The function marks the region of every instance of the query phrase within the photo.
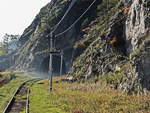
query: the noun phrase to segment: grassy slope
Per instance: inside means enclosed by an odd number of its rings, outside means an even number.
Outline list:
[[[3,113],[1,112],[5,109],[4,108],[7,104],[13,94],[22,82],[30,78],[22,77],[18,77],[12,80],[8,83],[4,85],[1,87],[0,88],[0,113]]]
[[[30,112],[33,113],[121,113],[121,112],[125,113],[129,112],[130,113],[143,113],[150,112],[150,95],[145,96],[129,95],[123,94],[125,93],[118,92],[109,88],[105,85],[102,89],[101,83],[97,83],[96,85],[92,84],[88,84],[70,83],[66,83],[62,82],[54,83],[54,88],[53,92],[49,95],[48,88],[48,81],[45,80],[45,81],[40,82],[44,84],[34,84],[31,90],[30,99]]]

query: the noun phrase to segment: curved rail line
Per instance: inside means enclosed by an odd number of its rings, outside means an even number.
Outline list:
[[[29,100],[30,88],[32,85],[34,83],[40,80],[43,80],[40,78],[36,78],[34,79],[28,80],[22,83],[17,89],[14,93],[7,105],[4,110],[3,113],[15,113],[13,112],[17,113],[21,112],[19,110],[22,110],[22,108],[26,107],[25,108],[26,113],[29,113]],[[26,96],[26,98],[21,100],[18,98],[16,97],[20,95],[20,94],[23,94],[21,95]],[[23,104],[26,104],[22,106],[19,106]],[[19,109],[18,111],[18,107]]]

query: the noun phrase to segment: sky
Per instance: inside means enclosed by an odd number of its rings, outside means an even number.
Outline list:
[[[51,1],[49,0],[0,0],[0,41],[2,41],[2,37],[7,33],[10,34],[19,35],[17,34],[21,35],[25,29],[26,28],[29,26],[37,14],[39,13],[40,9],[48,3]]]

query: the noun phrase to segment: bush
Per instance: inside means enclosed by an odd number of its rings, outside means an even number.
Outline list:
[[[87,26],[89,23],[89,19],[87,18],[84,20],[83,21],[81,25],[83,27]]]
[[[2,75],[0,73],[0,78],[2,78]]]
[[[81,40],[75,43],[74,48],[86,48],[92,41],[93,40],[89,40],[85,39],[86,40]]]
[[[113,46],[117,46],[118,45],[118,41],[119,41],[117,37],[114,37],[110,39],[107,43],[113,45]]]
[[[86,28],[81,31],[88,33],[89,31],[90,33],[91,28],[89,27]]]
[[[130,10],[130,8],[125,8],[124,11],[125,15],[126,13],[127,15]]]
[[[85,47],[84,40],[82,40],[77,42],[76,42],[74,46],[76,48],[84,48]]]
[[[11,80],[15,78],[15,73],[14,72],[10,72],[8,75],[8,79]]]

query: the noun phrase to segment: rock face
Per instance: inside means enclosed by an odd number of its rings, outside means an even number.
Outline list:
[[[126,35],[127,45],[127,49],[128,55],[129,53],[134,64],[133,67],[133,71],[135,76],[141,85],[141,89],[145,89],[145,88],[149,90],[150,89],[149,82],[150,82],[149,79],[150,79],[149,76],[150,75],[149,70],[150,65],[149,46],[149,35],[150,23],[150,19],[145,12],[150,13],[149,10],[148,0],[135,0],[131,6],[131,10],[129,12],[128,16],[129,16],[126,22]]]
[[[9,68],[9,64],[8,59],[7,57],[0,56],[0,72],[5,70],[5,69]]]
[[[130,1],[128,5],[127,5],[125,1],[118,5],[120,9],[113,17],[110,22],[110,27],[108,28],[109,30],[105,33],[100,34],[100,39],[95,40],[87,49],[74,63],[74,65],[72,69],[69,74],[69,75],[73,75],[76,79],[83,80],[87,77],[83,75],[88,75],[88,67],[92,65],[92,75],[96,77],[100,76],[104,79],[105,77],[106,82],[109,84],[113,84],[115,88],[123,90],[129,93],[134,91],[136,93],[145,91],[145,89],[149,90],[150,88],[149,84],[150,80],[149,75],[150,75],[149,70],[150,65],[149,46],[149,31],[150,25],[149,27],[150,22],[149,18],[146,13],[149,9],[150,8],[148,4],[149,4],[147,0],[133,0],[135,1]],[[125,10],[120,10],[123,8],[128,8],[130,12],[125,12]]]
[[[108,2],[104,0],[100,0],[95,3],[79,22],[75,25],[66,33],[55,40],[56,48],[64,50],[63,73],[67,73],[74,80],[85,81],[91,78],[95,78],[95,82],[99,80],[105,81],[116,89],[120,89],[129,93],[134,92],[138,93],[143,92],[150,89],[150,73],[149,69],[150,65],[150,36],[149,32],[150,26],[150,20],[149,13],[150,3],[146,0],[123,0],[119,2],[115,0],[112,0]],[[14,64],[11,68],[20,69],[35,71],[39,71],[48,72],[49,61],[49,57],[48,48],[49,39],[50,38],[46,37],[59,21],[62,17],[69,6],[71,2],[70,0],[56,0],[52,1],[44,7],[36,17],[32,24],[25,30],[21,37],[19,41],[22,46],[14,55]],[[81,0],[76,3],[63,21],[55,32],[55,34],[61,33],[71,25],[85,10],[92,2],[91,0]],[[60,56],[54,56],[53,61],[54,73],[58,74],[60,62]]]
[[[13,65],[15,63],[13,62],[14,60],[13,54],[9,54],[6,56],[0,56],[0,72],[3,71],[4,71],[12,66],[10,65]]]
[[[40,12],[36,17],[32,24],[25,30],[19,41],[22,46],[20,50],[15,54],[15,63],[12,68],[19,69],[23,69],[37,71],[43,71],[48,72],[49,56],[48,49],[49,45],[49,37],[46,36],[51,32],[54,27],[60,20],[68,8],[71,2],[70,0],[54,0],[56,1],[52,1],[43,8],[42,8]],[[67,32],[56,39],[55,40],[55,45],[57,49],[62,49],[64,52],[64,72],[66,72],[70,69],[72,62],[73,57],[74,49],[73,47],[75,42],[81,39],[84,33],[81,32],[80,29],[88,24],[88,22],[84,23],[84,25],[82,25],[82,24],[87,17],[89,21],[92,20],[96,13],[92,11],[96,11],[96,6],[101,2],[99,1],[91,7],[91,9],[92,10],[85,14],[85,15],[80,21]],[[85,10],[92,2],[93,1],[88,0],[84,1],[84,0],[81,1],[76,3],[62,22],[58,27],[54,33],[55,34],[61,33],[62,32],[70,26]],[[60,56],[54,56],[54,67],[61,68],[59,67],[60,63]],[[58,69],[54,69],[54,73],[58,73]],[[81,6],[83,7],[78,7]],[[90,17],[88,16],[91,15]]]
[[[129,54],[139,48],[139,46],[144,35],[146,35],[147,31],[149,27],[147,24],[148,22],[149,24],[149,20],[147,20],[148,16],[147,18],[145,14],[146,8],[147,7],[143,7],[145,6],[143,5],[147,3],[141,0],[137,0],[135,1],[134,1],[130,8],[130,9],[126,23],[126,33],[127,47],[127,51]]]

